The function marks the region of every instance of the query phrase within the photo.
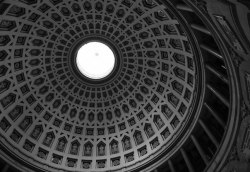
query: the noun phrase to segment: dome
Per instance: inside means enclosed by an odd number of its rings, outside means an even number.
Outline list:
[[[200,171],[205,170],[211,161],[217,156],[227,134],[227,128],[234,118],[229,116],[234,113],[237,90],[231,61],[227,59],[222,46],[216,36],[216,32],[210,28],[210,24],[204,21],[186,4],[171,3],[167,1],[149,0],[97,0],[93,1],[85,0],[30,0],[6,1],[0,3],[1,18],[0,25],[0,128],[2,156],[10,162],[19,162],[13,166],[21,170],[44,171],[149,171],[153,169],[175,171]],[[113,58],[110,67],[105,68],[107,57]],[[107,48],[111,55],[104,55],[101,45]],[[83,66],[93,73],[86,73],[79,64],[80,60]],[[94,56],[98,57],[97,62],[89,62]],[[84,59],[93,51],[93,55],[88,60]],[[194,167],[194,160],[201,164]],[[98,72],[103,67],[107,72]],[[79,54],[83,46],[87,48]],[[194,20],[196,24],[188,24]],[[92,44],[92,49],[86,46]],[[189,17],[185,13],[192,13]]]

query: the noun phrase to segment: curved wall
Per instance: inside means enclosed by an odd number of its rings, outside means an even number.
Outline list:
[[[4,161],[0,164],[4,172],[18,169],[24,171],[56,171],[60,170],[73,171],[101,171],[105,170],[118,171],[203,171],[247,171],[249,167],[248,122],[250,89],[249,54],[249,2],[195,1],[176,0],[172,1],[153,1],[149,0],[137,1],[76,1],[5,1],[0,3],[1,15],[0,33],[1,37],[1,113],[0,117],[1,139],[1,156]],[[110,45],[115,50],[118,61],[115,72],[103,81],[98,82],[82,78],[73,67],[71,60],[79,42],[96,39]]]

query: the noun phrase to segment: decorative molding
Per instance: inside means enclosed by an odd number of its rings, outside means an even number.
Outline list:
[[[250,101],[250,73],[246,72],[245,73],[244,77],[246,85],[247,95],[248,101]]]
[[[239,158],[241,161],[245,161],[250,162],[250,116],[248,111],[247,113],[247,117],[245,117],[241,123],[239,132],[237,140],[237,150],[239,157]]]
[[[235,160],[238,161],[239,159],[237,149],[237,147],[235,143],[234,146],[233,146],[231,151],[228,157],[228,162],[235,161]]]
[[[244,99],[241,107],[241,118],[244,119],[248,116],[250,115],[249,111],[245,102],[244,103]]]
[[[241,116],[243,120],[242,119],[241,123],[238,133],[239,133],[236,142],[232,148],[222,172],[249,172],[250,168],[249,161],[250,163],[250,114],[248,109],[244,101],[243,101],[241,109]]]
[[[250,168],[250,167],[249,163],[245,162],[236,161],[232,161],[226,165],[222,171],[223,172],[249,172]]]
[[[233,61],[236,67],[239,68],[241,64],[244,60],[244,59],[235,52],[234,49],[230,48],[229,47],[229,51],[231,58]]]
[[[234,32],[231,28],[230,24],[228,22],[225,18],[224,16],[214,15],[214,16],[221,28],[225,34],[231,45],[232,46],[238,51],[243,52],[241,53],[245,53],[245,51],[242,45]]]

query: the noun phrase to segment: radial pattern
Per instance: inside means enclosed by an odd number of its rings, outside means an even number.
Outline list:
[[[106,45],[100,42],[89,42],[80,47],[77,53],[76,61],[77,67],[82,74],[86,77],[88,77],[91,79],[101,79],[105,77],[111,73],[114,68],[115,63],[115,59],[114,54],[110,48]]]
[[[192,111],[191,109],[196,99],[195,91],[198,83],[195,78],[199,76],[196,72],[197,63],[192,52],[193,48],[182,26],[172,11],[153,0],[63,0],[14,0],[1,3],[0,8],[1,17],[0,24],[0,121],[0,127],[5,139],[6,145],[10,151],[13,147],[19,150],[16,154],[29,157],[33,160],[54,168],[63,168],[71,171],[85,169],[93,170],[116,169],[127,167],[133,167],[138,161],[155,158],[174,139],[178,137],[182,127]],[[97,81],[82,76],[76,68],[76,61],[77,49],[90,40],[102,42],[110,46],[115,54],[116,61],[113,72],[103,79]]]

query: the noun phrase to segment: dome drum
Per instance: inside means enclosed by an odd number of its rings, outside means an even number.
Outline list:
[[[154,0],[143,0],[139,1],[131,0],[97,0],[93,1],[83,0],[74,1],[66,0],[6,1],[0,2],[1,19],[0,24],[0,123],[1,147],[11,163],[14,160],[21,163],[14,165],[24,171],[28,168],[34,171],[139,171],[164,170],[168,172],[180,171],[202,171],[209,167],[211,162],[216,156],[221,144],[229,122],[231,110],[231,102],[236,99],[231,93],[235,88],[230,76],[232,72],[229,61],[224,56],[222,49],[216,38],[212,36],[209,26],[201,17],[194,13],[195,8],[184,0],[169,2]],[[97,79],[92,78],[82,73],[77,63],[78,54],[81,48],[91,42],[97,42],[105,45],[113,52],[115,60],[114,67],[109,74]],[[201,25],[190,24],[195,21]],[[200,165],[195,166],[196,162]]]

